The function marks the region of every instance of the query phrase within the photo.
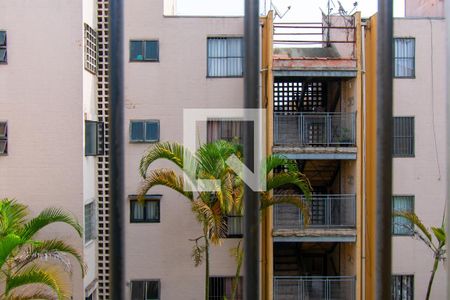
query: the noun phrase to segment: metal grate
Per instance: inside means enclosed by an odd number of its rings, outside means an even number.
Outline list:
[[[326,83],[323,81],[305,81],[281,78],[276,78],[274,84],[274,112],[302,112],[325,111],[326,103]]]
[[[415,153],[414,127],[414,117],[394,117],[393,132],[393,157],[414,157]]]
[[[393,275],[392,278],[392,300],[413,300],[414,298],[414,275]]]
[[[97,59],[98,54],[97,51],[97,32],[87,24],[85,22],[84,27],[84,32],[85,54],[85,69],[95,75],[97,74],[97,68],[98,64]]]

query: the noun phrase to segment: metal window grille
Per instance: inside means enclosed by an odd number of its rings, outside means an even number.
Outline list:
[[[7,38],[6,31],[0,31],[0,63],[6,63],[7,61]]]
[[[243,217],[239,215],[230,215],[226,217],[227,231],[227,235],[225,235],[229,238],[238,238],[243,236]]]
[[[7,122],[5,121],[0,121],[0,155],[6,155],[8,152],[8,129]]]
[[[158,142],[160,137],[160,126],[158,120],[130,120],[130,142]]]
[[[414,275],[393,275],[392,278],[392,300],[413,300],[414,298]]]
[[[94,201],[85,205],[84,208],[85,212],[84,217],[84,228],[85,242],[88,242],[96,238],[96,214],[95,203]]]
[[[97,32],[87,24],[85,22],[84,27],[84,32],[85,54],[85,61],[84,65],[86,70],[94,74],[95,75],[97,74],[97,70],[98,62],[97,63],[98,55],[97,36]]]
[[[104,138],[104,126],[102,122],[92,121],[87,120],[85,123],[85,155],[88,156],[102,155],[105,149]]]
[[[414,157],[415,153],[414,122],[414,117],[394,117],[393,132],[393,157]]]
[[[207,39],[207,77],[238,77],[243,76],[243,38],[221,37],[212,37]]]
[[[325,96],[327,93],[327,84],[323,81],[310,81],[280,77],[275,79],[274,86],[274,113],[283,112],[283,113],[290,112],[324,112],[327,105]]]
[[[392,233],[395,235],[413,235],[413,224],[408,220],[403,217],[399,216],[393,216]],[[414,212],[414,196],[393,196],[392,203],[394,212],[404,211],[409,212]]]
[[[131,300],[159,300],[160,298],[160,281],[158,280],[137,280],[135,281],[131,281]]]
[[[155,62],[159,61],[159,40],[131,40],[130,43],[130,61],[151,61]]]
[[[415,38],[395,38],[394,41],[394,77],[401,78],[410,78],[415,76]]]
[[[209,300],[216,300],[231,299],[233,285],[235,277],[209,277],[209,284],[210,285],[209,292]],[[234,300],[242,300],[243,298],[242,277],[239,277],[237,284],[236,292]]]

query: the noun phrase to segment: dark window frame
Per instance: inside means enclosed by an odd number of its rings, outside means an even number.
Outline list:
[[[86,23],[84,23],[84,66],[85,70],[96,76],[98,69],[98,34],[96,30],[91,27]]]
[[[85,156],[93,156],[104,155],[105,153],[104,129],[104,123],[99,121],[87,120],[85,120],[85,145],[84,150]],[[87,128],[88,128],[87,124],[95,124],[95,129],[96,127],[95,133],[96,139],[95,137],[96,143],[93,152],[88,152],[87,145],[87,139],[86,141],[87,135]]]
[[[241,36],[209,36],[211,37],[207,37],[206,49],[207,55],[206,59],[207,73],[206,77],[209,78],[242,78],[244,75],[244,45],[243,37]],[[239,56],[227,56],[229,55],[223,56],[210,56],[209,47],[209,42],[210,40],[214,40],[216,39],[222,39],[226,40],[233,39],[239,39],[241,42],[241,55]],[[242,63],[241,69],[242,71],[243,72],[239,75],[210,75],[209,60],[212,59],[218,59],[220,58],[229,59],[233,59],[240,58]]]
[[[161,280],[159,279],[131,279],[129,285],[130,283],[130,299],[133,300],[132,296],[133,294],[133,284],[134,282],[139,283],[143,282],[146,284],[151,283],[155,283],[157,284],[158,292],[158,298],[150,300],[160,300],[161,298]],[[141,300],[147,300],[145,294],[145,289],[144,291],[144,298]]]
[[[243,216],[241,215],[232,215],[230,214],[225,217],[227,225],[227,230],[225,238],[242,238],[243,236]],[[230,217],[233,218],[241,218],[241,233],[235,234],[229,234],[228,225],[228,220]]]
[[[394,116],[393,119],[393,135],[392,156],[395,158],[411,158],[415,157],[415,116]],[[411,123],[412,126],[410,130],[413,133],[409,136],[405,136],[407,135],[400,136],[396,135],[397,131],[399,131],[400,130],[396,130],[396,122],[401,120],[402,119],[404,120],[408,119],[412,120]],[[412,146],[411,145],[412,148],[410,153],[403,153],[399,151],[397,153],[395,147],[396,143],[396,139],[408,139]]]
[[[391,284],[392,288],[392,295],[391,299],[395,300],[399,299],[403,299],[405,298],[403,297],[408,295],[403,295],[404,293],[403,291],[409,287],[404,285],[403,284],[403,277],[409,277],[409,283],[410,281],[411,285],[409,288],[411,292],[409,299],[409,300],[413,300],[414,298],[414,275],[412,274],[393,274],[392,276],[392,280]],[[400,283],[400,296],[399,298],[395,298],[395,288],[398,287],[394,284],[397,279]]]
[[[131,39],[129,42],[129,62],[160,62],[160,46],[159,39]],[[141,48],[143,59],[141,60],[132,58],[131,51],[133,41],[134,42],[142,42],[142,50]],[[146,42],[156,42],[156,58],[146,58]]]
[[[413,37],[395,37],[393,43],[394,41],[394,47],[393,45],[394,54],[393,52],[394,58],[393,60],[394,64],[393,77],[396,79],[415,79],[416,77],[416,65],[415,61],[416,55],[416,39]],[[396,51],[395,50],[396,40],[413,40],[414,42],[414,55],[411,57],[399,57],[395,56]],[[397,70],[396,65],[397,67],[397,60],[412,60],[413,64],[412,75],[400,76],[402,75],[397,75]]]
[[[84,205],[84,240],[85,244],[89,243],[89,242],[94,240],[97,238],[96,233],[97,224],[96,223],[96,202],[94,201],[90,201],[92,202],[86,203]],[[90,222],[89,231],[87,231],[88,228],[86,220],[87,215],[86,212],[86,207],[88,206],[92,206],[92,214],[90,217]]]
[[[129,195],[130,209],[130,223],[161,223],[161,201],[162,195],[160,194],[154,194],[152,195],[145,195],[144,198],[144,215],[143,219],[138,219],[134,218],[134,205],[139,205],[138,200],[138,196],[136,195]],[[147,210],[145,209],[145,205],[150,202],[157,203],[158,214],[158,218],[156,219],[151,219],[147,218]]]
[[[5,30],[0,30],[0,33],[3,33],[5,38],[4,40],[4,44],[0,44],[0,50],[4,50],[5,51],[5,55],[4,59],[0,59],[0,64],[7,64],[8,60],[7,51],[7,31]]]
[[[160,120],[152,119],[141,120],[131,119],[129,125],[129,142],[132,143],[156,143],[160,141]],[[143,122],[144,129],[143,134],[143,139],[133,139],[132,134],[132,124],[135,123],[141,123],[139,122]],[[147,123],[153,123],[157,125],[157,138],[155,139],[146,139],[146,133]]]
[[[5,144],[5,148],[3,152],[0,152],[0,156],[4,156],[8,155],[8,122],[6,121],[0,121],[0,126],[3,126],[4,128],[4,134],[0,135],[0,142],[4,143]]]
[[[394,208],[395,202],[395,198],[401,198],[401,197],[405,198],[409,198],[411,202],[411,208],[410,212],[414,212],[415,210],[415,196],[413,195],[393,195],[392,198],[392,212],[394,212],[395,206]],[[413,229],[407,232],[397,232],[395,230],[395,226],[394,226],[396,217],[397,218],[401,218],[406,220],[405,218],[398,216],[392,216],[392,235],[395,236],[411,236],[415,233]],[[414,228],[414,224],[408,221],[412,226],[412,228]]]

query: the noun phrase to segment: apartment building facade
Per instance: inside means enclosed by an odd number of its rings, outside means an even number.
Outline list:
[[[97,119],[96,92],[96,1],[31,1],[0,1],[0,194],[0,198],[14,198],[21,203],[28,205],[31,216],[48,207],[57,207],[71,212],[85,228],[84,237],[80,239],[70,227],[54,225],[42,234],[67,240],[81,252],[88,267],[84,279],[76,262],[71,262],[71,272],[66,275],[70,281],[73,299],[92,299],[96,298],[97,278],[96,258],[97,254],[96,230],[95,226],[97,198],[96,169],[96,158],[101,146],[97,139],[101,126]]]

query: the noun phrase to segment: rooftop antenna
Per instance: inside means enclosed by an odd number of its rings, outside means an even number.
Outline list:
[[[291,6],[288,6],[286,10],[285,9],[284,13],[280,13],[280,12],[276,6],[274,5],[272,1],[270,2],[270,6],[274,9],[275,13],[275,17],[278,16],[281,20],[291,8]]]

